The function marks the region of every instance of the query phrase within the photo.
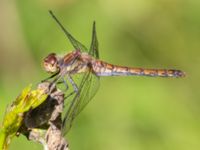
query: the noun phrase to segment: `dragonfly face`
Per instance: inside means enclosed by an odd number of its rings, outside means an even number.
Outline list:
[[[49,72],[50,73],[55,73],[59,71],[58,62],[58,60],[55,53],[52,53],[50,54],[44,59],[43,64],[45,71]]]

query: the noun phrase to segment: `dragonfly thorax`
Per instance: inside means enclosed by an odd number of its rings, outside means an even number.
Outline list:
[[[78,73],[82,73],[87,71],[88,69],[88,64],[90,61],[92,57],[90,56],[86,53],[81,53],[80,50],[75,50],[69,53],[64,56],[60,57],[58,56],[54,53],[49,54],[44,60],[43,63],[44,69],[49,73],[54,73],[59,72],[73,74]]]

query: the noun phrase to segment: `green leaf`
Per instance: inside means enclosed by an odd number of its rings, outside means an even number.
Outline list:
[[[33,109],[40,105],[40,104],[46,100],[47,96],[44,91],[45,90],[40,89],[34,90],[31,91],[31,85],[29,85],[29,86],[25,88],[12,104],[7,108],[3,121],[2,125],[0,129],[0,149],[6,150],[12,138],[14,137],[21,126],[22,125],[23,117],[24,113],[30,110],[31,109]]]

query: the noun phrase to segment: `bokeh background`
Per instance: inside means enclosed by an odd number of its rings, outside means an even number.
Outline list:
[[[149,68],[175,68],[183,70],[187,73],[187,77],[182,79],[151,78],[143,77],[101,77],[101,86],[95,97],[79,116],[74,123],[72,128],[67,136],[71,150],[113,150],[195,150],[200,149],[200,94],[199,90],[200,62],[200,1],[196,0],[117,0],[42,0],[26,1],[28,0],[0,0],[0,115],[1,121],[5,110],[6,106],[12,102],[24,87],[31,83],[35,85],[44,78],[48,76],[41,67],[41,61],[48,53],[53,52],[64,54],[73,49],[66,37],[48,13],[49,9],[53,10],[56,15],[64,25],[76,38],[87,46],[89,46],[91,38],[92,21],[96,19],[100,53],[101,59],[116,64]],[[40,145],[27,141],[25,137],[21,136],[13,139],[10,150],[23,149],[33,150],[42,149]]]

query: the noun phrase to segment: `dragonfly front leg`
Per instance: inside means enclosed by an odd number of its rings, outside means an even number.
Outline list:
[[[53,78],[55,75],[55,79],[54,77],[53,81],[51,81],[49,85],[50,93],[53,91],[54,87],[52,86],[55,86],[58,82],[58,81],[60,78],[59,72],[53,75],[46,79],[48,79]]]
[[[40,82],[44,82],[48,80],[53,78],[59,74],[59,72],[56,73],[45,79]]]

